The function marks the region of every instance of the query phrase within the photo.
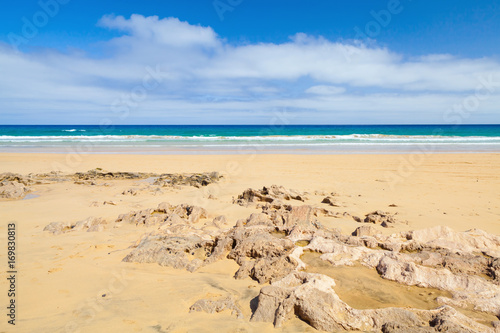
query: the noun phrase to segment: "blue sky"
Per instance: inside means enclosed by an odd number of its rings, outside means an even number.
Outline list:
[[[285,110],[293,114],[293,123],[372,124],[415,123],[500,123],[500,1],[429,1],[417,0],[359,1],[236,0],[196,1],[110,1],[42,0],[4,4],[0,19],[0,124],[96,124],[110,121],[117,124],[161,124],[268,123],[275,113]]]

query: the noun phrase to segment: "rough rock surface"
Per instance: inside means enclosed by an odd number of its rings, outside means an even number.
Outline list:
[[[366,223],[380,224],[382,226],[387,228],[392,227],[393,227],[394,224],[399,222],[392,214],[378,210],[373,212],[366,214],[364,219],[363,222]]]
[[[376,234],[377,234],[377,230],[371,226],[360,226],[362,227],[358,227],[352,234],[354,236],[362,237],[363,236],[372,236]]]
[[[298,258],[290,256],[294,248],[296,240],[309,239],[316,235],[331,235],[333,231],[327,231],[311,215],[313,208],[309,206],[291,207],[283,210],[268,209],[263,213],[252,214],[246,220],[240,220],[232,229],[207,228],[207,222],[201,229],[194,226],[195,221],[207,216],[203,208],[185,205],[172,206],[164,202],[156,208],[121,215],[116,222],[134,223],[138,225],[159,225],[158,230],[142,239],[137,246],[124,260],[132,262],[155,262],[159,264],[193,271],[204,265],[226,258],[235,260],[241,267],[235,274],[236,279],[249,277],[263,283],[279,279],[291,272],[300,264]],[[210,224],[223,224],[226,218],[218,217]]]
[[[136,248],[123,259],[124,262],[153,263],[157,263],[162,266],[167,266],[179,269],[185,269],[192,272],[202,266],[205,259],[210,255],[215,244],[211,239],[205,239],[194,233],[187,233],[183,235],[153,234],[149,235],[142,239]]]
[[[4,180],[0,182],[0,198],[9,199],[22,199],[31,191],[30,187],[26,186],[23,182],[20,182],[16,180],[10,181],[12,180]]]
[[[500,289],[498,285],[500,238],[478,230],[458,232],[442,227],[383,235],[370,225],[362,225],[351,235],[342,235],[339,231],[324,228],[317,219],[326,210],[306,205],[300,206],[285,205],[279,202],[265,202],[260,213],[254,213],[245,219],[238,220],[234,227],[224,229],[216,225],[225,224],[223,216],[199,225],[194,222],[207,215],[202,208],[185,205],[172,206],[166,203],[160,204],[157,208],[123,215],[116,221],[158,226],[155,231],[143,238],[123,260],[129,262],[155,263],[191,271],[225,258],[234,260],[240,267],[234,274],[237,279],[251,278],[261,283],[272,283],[263,287],[259,296],[259,304],[251,320],[272,322],[278,327],[295,315],[318,329],[330,331],[353,330],[384,332],[493,332],[492,328],[481,325],[451,307],[466,308],[500,316]],[[339,298],[333,289],[334,281],[326,276],[300,272],[308,266],[300,258],[305,251],[321,252],[320,258],[334,266],[364,265],[377,270],[381,277],[407,285],[435,288],[448,291],[451,297],[437,297],[440,308],[429,310],[394,308],[359,310],[351,308]],[[232,307],[231,301],[221,300],[201,300],[193,306],[204,311],[215,312]]]
[[[380,235],[329,239],[319,236],[314,237],[307,246],[303,247],[300,251],[313,251],[322,253],[320,258],[336,266],[360,264],[376,269],[383,278],[392,280],[402,284],[441,289],[451,292],[452,298],[440,297],[438,302],[464,308],[471,307],[476,310],[500,316],[500,290],[497,271],[498,263],[497,257],[488,258],[481,254],[487,252],[491,254],[497,251],[500,243],[498,237],[479,230],[472,230],[465,232],[456,232],[448,228],[436,227],[417,231],[400,233],[387,236]]]
[[[46,226],[43,230],[48,232],[54,235],[56,235],[73,231],[99,232],[104,230],[107,224],[107,221],[101,218],[89,217],[87,219],[73,223],[53,222]]]
[[[150,226],[167,224],[190,223],[190,224],[199,222],[202,219],[207,217],[207,211],[201,207],[184,204],[173,206],[165,202],[159,204],[156,209],[149,209],[132,212],[120,215],[115,222],[118,223],[131,223],[138,225]]]
[[[330,196],[328,196],[324,198],[321,203],[323,203],[327,204],[331,206],[337,207],[341,207],[342,205],[334,198]]]
[[[100,179],[98,180],[104,179],[108,180],[119,179],[140,179],[157,176],[155,175],[157,174],[149,173],[121,172],[113,172],[107,171],[98,168],[91,170],[85,172],[78,172],[73,175],[74,180],[95,180]]]
[[[218,182],[222,177],[218,172],[211,172],[207,173],[185,174],[163,174],[156,179],[153,184],[163,186],[174,186],[185,185],[197,187],[206,186],[210,184]]]
[[[385,332],[408,332],[412,330],[416,332],[493,332],[492,329],[477,323],[450,307],[444,306],[434,310],[427,310],[392,308],[361,310],[352,308],[342,301],[334,291],[335,283],[333,279],[320,274],[312,274],[301,272],[293,272],[282,279],[262,288],[258,297],[258,306],[250,321],[263,321],[273,323],[275,327],[280,327],[287,321],[296,316],[308,323],[314,328],[331,332],[350,330]]]
[[[233,315],[242,320],[244,317],[240,307],[231,295],[226,297],[223,297],[215,299],[201,299],[195,302],[190,308],[190,312],[197,311],[203,311],[209,313],[217,313],[226,310],[230,310],[232,315]]]
[[[27,186],[32,184],[35,182],[32,178],[32,175],[24,176],[24,175],[8,172],[4,173],[0,173],[0,182],[8,181],[21,183]]]
[[[299,192],[295,190],[291,189],[287,189],[282,186],[273,185],[269,187],[264,187],[260,190],[255,190],[250,188],[244,191],[237,199],[233,200],[233,203],[243,206],[247,206],[252,203],[264,202],[267,203],[274,203],[281,202],[284,200],[291,200],[304,201],[308,199],[304,196],[308,193]]]
[[[144,187],[134,188],[129,188],[121,192],[123,193],[120,194],[125,195],[136,196],[142,194],[146,194],[159,195],[163,194],[163,191],[157,186],[148,186]]]

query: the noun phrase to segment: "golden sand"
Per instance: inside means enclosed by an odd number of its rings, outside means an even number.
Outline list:
[[[210,219],[223,214],[232,224],[257,210],[232,204],[232,199],[249,187],[255,188],[275,184],[311,193],[308,204],[319,204],[322,195],[314,195],[314,191],[336,192],[342,207],[334,207],[339,211],[361,216],[377,209],[397,213],[397,218],[408,222],[389,229],[376,226],[383,234],[444,225],[459,231],[477,228],[500,235],[500,154],[381,155],[102,155],[69,156],[62,154],[0,154],[0,172],[33,173],[51,172],[56,167],[67,173],[90,170],[97,167],[112,171],[124,171],[168,173],[218,171],[226,176],[222,182],[201,188],[188,187],[166,190],[160,196],[146,193],[135,196],[121,195],[124,190],[137,185],[138,181],[122,180],[109,182],[110,186],[79,185],[69,182],[34,186],[38,198],[0,202],[0,238],[3,244],[7,237],[7,222],[16,221],[18,231],[18,313],[16,331],[21,332],[64,332],[64,328],[76,328],[81,332],[314,332],[313,328],[296,318],[277,331],[270,323],[250,323],[251,302],[258,294],[261,286],[251,279],[235,280],[233,276],[239,266],[233,261],[223,260],[192,273],[154,264],[121,263],[129,248],[149,230],[130,225],[95,233],[75,232],[54,236],[41,231],[50,222],[74,222],[93,216],[114,220],[120,214],[156,206],[164,201],[174,204],[186,203],[200,205],[207,209]],[[336,268],[324,273],[338,279],[338,294],[351,306],[362,308],[394,305],[430,308],[436,305],[430,292],[443,293],[414,288],[403,296],[400,290],[409,288],[386,280],[383,285],[370,287],[378,277],[360,267],[357,273],[364,277],[360,282],[369,298],[368,305],[360,304],[364,292],[354,290],[357,285],[348,283],[348,268]],[[201,297],[234,294],[243,308],[245,320],[236,319],[227,311],[217,314],[189,313],[189,307]],[[324,225],[341,229],[345,233],[350,233],[360,225],[351,218],[321,218]],[[114,201],[116,205],[91,206],[95,202]],[[7,287],[6,280],[1,280],[2,296]],[[0,331],[8,329],[2,319]],[[6,262],[5,253],[1,253],[0,260]],[[207,199],[210,194],[217,199]]]

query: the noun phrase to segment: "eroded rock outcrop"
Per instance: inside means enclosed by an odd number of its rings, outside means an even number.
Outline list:
[[[25,197],[31,190],[31,188],[27,186],[23,183],[16,180],[13,181],[9,180],[5,180],[0,182],[0,198],[7,199],[21,199]]]
[[[197,311],[203,311],[209,313],[217,313],[226,310],[231,311],[231,314],[242,320],[244,317],[240,307],[236,300],[231,296],[226,296],[228,297],[223,297],[207,299],[201,299],[195,302],[190,308],[190,312]]]
[[[262,288],[258,297],[258,306],[251,319],[253,321],[263,321],[273,323],[275,327],[280,327],[287,321],[296,316],[317,329],[333,332],[348,330],[383,332],[408,332],[412,331],[421,332],[493,332],[493,329],[477,323],[449,306],[443,306],[434,310],[427,310],[392,308],[362,310],[354,309],[341,300],[334,291],[335,281],[331,278],[324,275],[299,272],[293,272],[282,279]]]
[[[448,228],[437,227],[414,232],[405,232],[388,236],[378,235],[369,236],[325,239],[319,236],[314,237],[307,246],[295,250],[294,254],[299,256],[304,251],[315,251],[323,254],[319,257],[335,266],[348,266],[358,263],[372,268],[376,268],[381,277],[403,284],[434,288],[451,292],[452,298],[440,297],[438,302],[464,308],[471,307],[475,310],[489,313],[500,316],[500,288],[498,284],[496,270],[498,260],[494,258],[488,258],[481,254],[485,251],[494,252],[498,247],[498,237],[476,230],[464,232],[456,232]]]
[[[156,263],[162,266],[167,266],[179,269],[185,269],[192,272],[202,266],[205,260],[211,253],[215,245],[214,241],[208,237],[202,237],[194,232],[177,235],[172,235],[165,233],[158,233],[149,235],[143,238],[140,242],[123,260],[125,262],[150,263]]]
[[[218,172],[210,172],[208,173],[182,174],[163,174],[158,177],[153,183],[154,185],[167,186],[174,186],[185,185],[197,187],[207,186],[207,185],[218,182],[222,177]]]
[[[134,179],[145,179],[145,178],[158,176],[157,174],[151,173],[127,172],[116,172],[106,171],[99,168],[95,168],[86,172],[79,172],[75,173],[72,177],[73,177],[75,181],[81,181],[104,180],[111,180]]]
[[[397,223],[401,223],[401,221],[397,220],[394,215],[390,214],[390,213],[379,210],[366,214],[364,220],[362,220],[362,222],[367,223],[379,224],[383,227],[388,228],[393,227],[393,225]]]
[[[165,202],[159,204],[156,209],[149,209],[132,212],[120,215],[115,222],[118,223],[125,223],[138,225],[151,226],[166,224],[171,224],[188,223],[190,224],[199,222],[202,219],[207,217],[207,213],[205,209],[200,207],[184,204],[173,206]]]
[[[93,217],[87,218],[87,219],[73,223],[57,222],[53,222],[46,226],[43,230],[50,233],[54,235],[58,235],[64,233],[76,231],[99,232],[105,230],[107,226],[107,222],[105,219]]]
[[[195,222],[207,216],[202,208],[185,205],[172,206],[166,203],[160,204],[157,208],[123,215],[116,221],[158,227],[142,239],[123,260],[127,262],[156,263],[193,272],[201,267],[226,258],[233,260],[240,266],[234,276],[238,279],[251,278],[262,284],[272,283],[261,290],[257,309],[251,320],[273,322],[277,327],[296,315],[315,328],[329,331],[356,330],[382,332],[494,332],[491,328],[482,325],[453,309],[459,307],[500,315],[500,288],[497,284],[500,261],[495,255],[500,248],[499,237],[477,230],[458,232],[442,227],[382,236],[372,225],[363,225],[351,235],[342,235],[339,231],[324,228],[316,217],[326,214],[324,209],[306,205],[298,206],[287,205],[277,202],[265,203],[261,206],[262,210],[236,222],[233,228],[220,228],[227,223],[224,217],[218,217],[201,225]],[[406,285],[440,289],[448,292],[435,299],[442,307],[432,310],[392,308],[364,310],[353,309],[341,300],[333,289],[334,281],[327,276],[302,272],[308,266],[300,257],[307,251],[320,252],[320,259],[334,266],[347,266],[361,264],[377,271],[381,277]],[[203,299],[193,305],[192,311],[218,312],[226,308],[234,311],[231,299]]]
[[[264,187],[260,190],[257,190],[250,188],[244,191],[237,199],[233,200],[233,203],[243,206],[248,206],[249,204],[262,202],[267,203],[278,203],[291,200],[303,201],[307,200],[305,192],[301,192],[291,189],[287,189],[282,186],[273,185],[269,187]]]

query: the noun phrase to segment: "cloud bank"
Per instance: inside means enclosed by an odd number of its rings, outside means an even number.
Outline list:
[[[359,41],[338,42],[299,33],[291,37],[288,42],[279,44],[267,43],[236,45],[229,43],[211,28],[187,23],[174,18],[163,18],[132,15],[129,19],[121,16],[105,16],[97,23],[100,27],[118,31],[120,36],[102,43],[102,55],[98,56],[81,52],[65,53],[49,50],[26,53],[14,51],[6,44],[0,46],[0,123],[97,123],[108,118],[114,123],[165,124],[266,123],[273,113],[285,110],[293,115],[291,123],[459,123],[500,123],[500,62],[486,58],[470,59],[444,54],[409,57],[379,46],[368,46]]]

